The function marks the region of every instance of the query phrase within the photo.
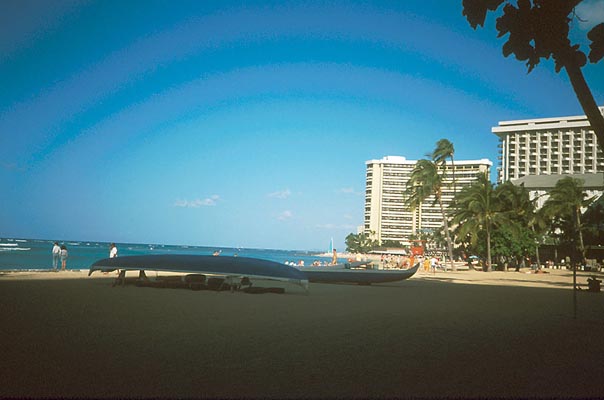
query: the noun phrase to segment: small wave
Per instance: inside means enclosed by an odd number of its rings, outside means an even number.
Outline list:
[[[14,240],[17,242],[27,242],[27,240],[17,239]]]
[[[14,247],[19,245],[16,243],[0,243],[0,246],[7,247]]]
[[[49,269],[33,268],[24,268],[13,267],[6,269],[2,269],[0,270],[0,274],[14,273],[33,272],[49,272]]]
[[[72,243],[66,243],[73,246],[78,246],[82,243],[76,242],[78,243],[74,242]]]
[[[28,251],[32,249],[30,248],[12,247],[8,248],[0,248],[0,252],[17,251]]]

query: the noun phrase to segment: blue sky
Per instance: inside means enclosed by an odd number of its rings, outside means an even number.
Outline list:
[[[523,63],[501,56],[502,39],[497,40],[493,17],[487,20],[486,28],[473,31],[461,15],[461,1],[303,2],[3,0],[0,9],[0,236],[10,237],[318,250],[327,248],[330,238],[342,249],[345,236],[363,224],[365,161],[395,154],[416,160],[432,150],[437,140],[447,138],[454,143],[457,159],[489,158],[497,167],[497,138],[489,130],[502,120],[583,114],[564,72],[555,75],[552,62],[542,62],[529,76]],[[573,25],[573,35],[586,50],[585,32],[604,18],[604,0],[584,0],[577,12],[586,22]],[[604,104],[604,69],[601,63],[583,69],[598,104]]]

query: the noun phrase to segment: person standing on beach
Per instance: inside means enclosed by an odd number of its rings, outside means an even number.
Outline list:
[[[433,255],[430,260],[430,265],[432,272],[436,272],[436,268],[438,264],[438,262],[435,256]]]
[[[118,250],[115,244],[116,243],[111,243],[110,246],[110,252],[109,256],[110,258],[114,258],[118,256]],[[120,273],[119,269],[116,271],[118,276]]]
[[[64,245],[63,244],[60,248],[60,254],[61,266],[61,270],[64,271],[66,270],[66,264],[68,256],[68,252],[66,246]]]
[[[58,267],[58,261],[59,263],[61,249],[57,242],[54,242],[54,244],[52,250],[53,267],[53,271],[57,271]]]
[[[332,261],[332,265],[336,265],[338,261],[337,251],[334,247],[333,252]]]
[[[112,258],[117,257],[118,253],[117,247],[116,247],[115,243],[111,243],[110,246],[110,251],[109,258]]]

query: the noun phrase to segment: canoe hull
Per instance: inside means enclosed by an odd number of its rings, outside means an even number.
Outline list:
[[[245,257],[190,255],[159,254],[155,255],[125,256],[99,260],[92,264],[89,271],[89,275],[96,271],[107,272],[118,270],[127,271],[131,270],[140,271],[161,271],[181,273],[188,273],[218,275],[236,277],[249,277],[274,280],[287,281],[307,287],[308,283],[306,275],[294,268],[283,264],[271,261]]]
[[[306,276],[310,282],[325,283],[349,283],[366,284],[392,282],[404,280],[409,278],[415,274],[419,268],[419,263],[407,270],[385,270],[357,269],[338,267],[305,267],[300,269]]]
[[[177,255],[161,254],[156,255],[124,256],[99,260],[92,264],[89,271],[89,275],[96,271],[109,272],[117,270],[128,271],[163,271],[179,273],[220,275],[231,277],[244,277],[288,281],[299,285],[308,288],[308,282],[369,284],[401,281],[409,278],[415,274],[419,267],[419,263],[409,270],[379,270],[356,268],[356,264],[348,264],[325,267],[306,267],[296,268],[272,261],[245,257],[190,255]]]

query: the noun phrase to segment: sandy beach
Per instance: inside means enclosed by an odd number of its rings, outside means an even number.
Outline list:
[[[113,276],[100,274],[87,277],[86,271],[57,273],[27,272],[0,274],[1,353],[0,397],[161,397],[252,398],[501,397],[604,397],[600,370],[604,362],[604,294],[578,292],[578,318],[573,320],[572,273],[565,270],[552,270],[546,274],[465,271],[428,273],[422,272],[406,281],[372,286],[311,284],[309,295],[302,288],[266,281],[257,285],[286,287],[286,294],[254,294],[111,286]],[[589,273],[580,271],[578,282],[584,287]]]

